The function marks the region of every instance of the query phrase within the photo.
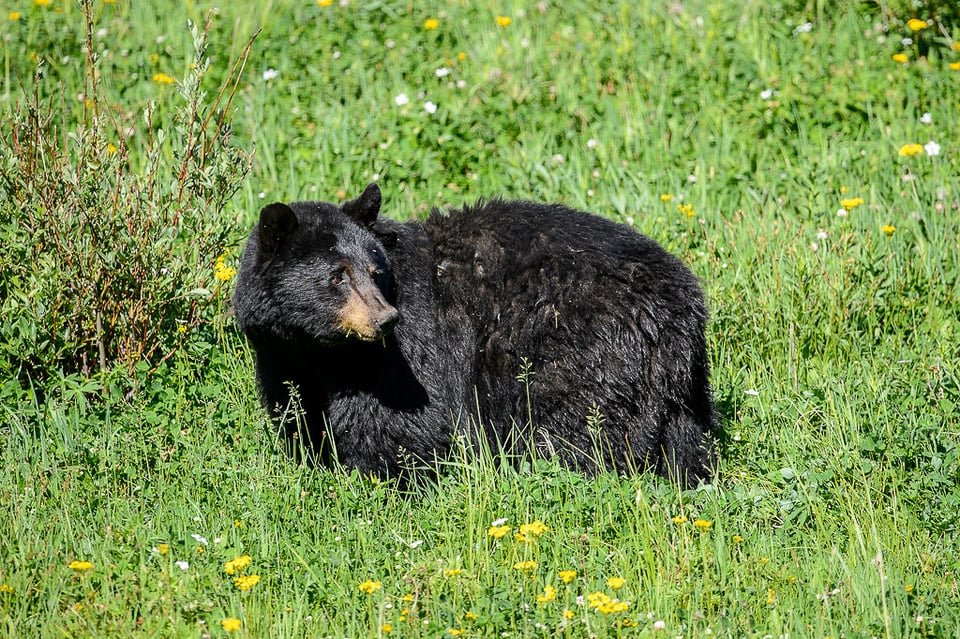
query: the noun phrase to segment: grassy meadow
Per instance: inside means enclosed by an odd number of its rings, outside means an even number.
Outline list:
[[[280,0],[256,3],[11,0],[0,24],[0,637],[831,637],[956,637],[960,631],[960,24],[951,2],[577,0],[497,3]],[[723,417],[715,481],[687,492],[654,476],[586,478],[541,461],[508,471],[485,459],[454,459],[439,483],[411,495],[360,476],[298,467],[280,451],[256,397],[252,354],[232,322],[229,300],[243,241],[265,202],[349,198],[375,179],[384,191],[384,213],[401,221],[496,194],[568,203],[631,225],[683,258],[702,280],[713,316],[708,333],[716,401]]]

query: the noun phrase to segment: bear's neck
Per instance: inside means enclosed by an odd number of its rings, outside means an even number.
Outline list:
[[[387,351],[398,349],[395,339],[391,336],[377,342],[347,341],[341,344],[328,344],[312,346],[301,344],[285,349],[281,357],[290,372],[291,381],[310,385],[314,390],[325,394],[361,388],[384,366],[388,356]],[[283,350],[275,348],[271,351],[280,355]]]
[[[307,357],[300,359],[300,388],[312,387],[316,402],[336,422],[338,410],[358,411],[371,417],[382,410],[405,412],[422,410],[430,401],[429,393],[409,364],[395,335],[390,335],[381,343],[360,343],[341,348],[328,348],[318,351],[313,358]]]

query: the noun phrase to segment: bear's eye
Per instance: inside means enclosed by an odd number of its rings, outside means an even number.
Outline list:
[[[329,281],[331,285],[336,286],[342,285],[347,277],[346,271],[343,269],[339,269],[331,276]]]

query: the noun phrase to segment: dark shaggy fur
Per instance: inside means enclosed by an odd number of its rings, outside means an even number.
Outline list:
[[[425,223],[399,223],[379,218],[380,190],[371,184],[360,197],[341,206],[316,201],[265,207],[246,247],[234,301],[238,323],[255,348],[261,395],[275,420],[288,413],[291,386],[297,388],[313,459],[326,466],[336,458],[343,466],[381,477],[403,476],[410,463],[430,464],[448,455],[455,438],[514,456],[535,447],[538,455],[556,455],[565,465],[592,473],[601,466],[621,472],[650,469],[688,484],[709,477],[709,436],[714,423],[704,333],[707,314],[698,281],[682,263],[651,240],[622,225],[556,204],[495,200],[447,213],[435,211]],[[288,440],[297,438],[297,423],[290,417],[284,423]]]

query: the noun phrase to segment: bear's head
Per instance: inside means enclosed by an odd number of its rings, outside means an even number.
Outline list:
[[[234,302],[237,319],[242,330],[253,340],[307,349],[311,346],[326,346],[347,343],[352,340],[375,341],[385,336],[400,317],[395,305],[395,289],[390,261],[384,247],[371,230],[380,210],[381,194],[377,184],[370,184],[359,197],[340,206],[322,202],[273,203],[262,209],[258,223],[251,233],[242,262]]]

